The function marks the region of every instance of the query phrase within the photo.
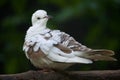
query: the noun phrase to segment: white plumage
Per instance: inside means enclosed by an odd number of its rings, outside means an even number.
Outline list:
[[[31,61],[34,66],[41,68],[49,68],[60,69],[64,69],[75,63],[86,63],[84,64],[92,63],[92,60],[116,60],[113,58],[109,56],[111,56],[115,53],[114,52],[110,50],[93,50],[77,42],[74,38],[69,35],[65,33],[60,31],[61,30],[50,30],[50,29],[46,27],[47,22],[49,18],[46,11],[42,10],[37,10],[32,16],[32,25],[27,31],[27,33],[25,37],[25,43],[24,41],[23,51],[25,51],[26,57]]]

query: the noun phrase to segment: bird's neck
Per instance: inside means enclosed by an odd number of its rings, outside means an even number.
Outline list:
[[[34,24],[33,26],[35,30],[35,31],[39,31],[39,32],[45,29],[46,29],[46,24],[42,25],[44,24]]]
[[[37,34],[39,34],[43,31],[46,30],[46,26],[45,26],[34,25],[30,27],[27,32],[27,37],[29,37],[33,36]]]
[[[47,23],[48,19],[44,19],[34,22],[32,22],[33,27],[37,27],[42,29],[45,28],[46,28]]]

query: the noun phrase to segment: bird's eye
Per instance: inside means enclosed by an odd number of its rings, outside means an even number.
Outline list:
[[[37,17],[38,21],[40,18],[41,17]]]

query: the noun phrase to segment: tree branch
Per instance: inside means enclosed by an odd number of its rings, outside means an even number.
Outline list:
[[[120,70],[106,70],[102,71],[73,71],[61,72],[57,72],[53,71],[51,72],[35,71],[29,71],[21,73],[15,74],[0,75],[0,80],[120,80]]]

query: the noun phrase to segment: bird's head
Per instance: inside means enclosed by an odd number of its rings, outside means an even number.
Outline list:
[[[32,25],[39,24],[41,26],[46,26],[46,24],[48,20],[50,17],[51,16],[48,16],[46,11],[44,10],[37,10],[37,11],[33,13],[32,18]]]

